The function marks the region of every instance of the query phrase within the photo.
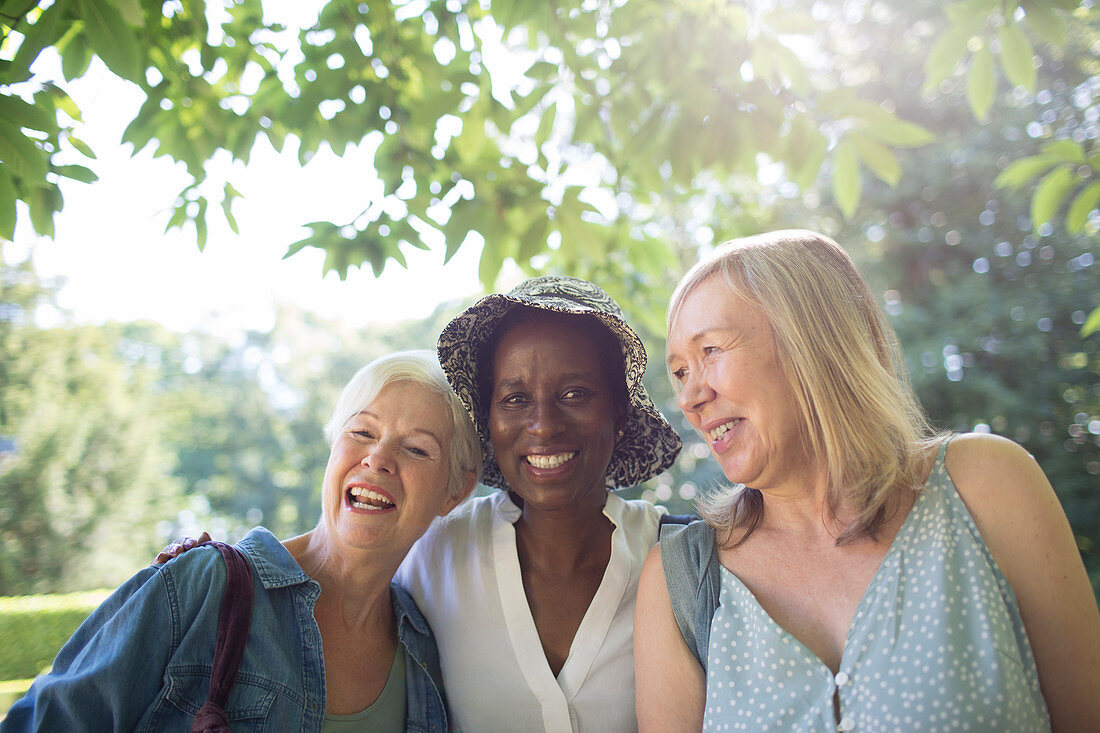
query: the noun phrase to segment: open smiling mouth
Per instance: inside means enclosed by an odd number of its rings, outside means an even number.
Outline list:
[[[709,431],[708,436],[712,443],[716,442],[729,431],[737,426],[744,418],[736,418],[720,425]]]
[[[394,508],[395,504],[384,495],[380,493],[364,487],[351,487],[347,492],[346,498],[349,506],[353,508],[371,511],[383,511]]]
[[[537,455],[533,454],[525,456],[526,461],[535,468],[545,470],[559,467],[577,455],[576,450],[568,452],[550,455]]]

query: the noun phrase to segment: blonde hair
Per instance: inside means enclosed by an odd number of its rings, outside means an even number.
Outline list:
[[[827,469],[829,510],[835,514],[842,497],[850,499],[856,511],[855,520],[839,535],[838,544],[873,535],[887,519],[888,500],[900,489],[917,489],[924,477],[919,474],[925,449],[943,439],[931,427],[912,390],[896,335],[851,258],[834,240],[807,230],[785,230],[734,240],[721,245],[711,257],[695,265],[679,282],[671,299],[668,314],[669,331],[688,296],[703,283],[721,277],[729,287],[731,297],[739,297],[761,308],[770,322],[782,368],[802,417],[801,430],[808,455]],[[710,493],[698,502],[698,511],[729,543],[735,530],[741,530],[740,543],[759,525],[764,509],[760,493],[741,484]]]
[[[440,366],[435,352],[427,350],[398,351],[379,358],[359,369],[342,391],[334,407],[332,415],[323,431],[330,446],[350,418],[361,411],[374,400],[385,386],[393,382],[404,381],[412,382],[438,393],[443,400],[451,417],[452,439],[449,449],[450,459],[450,471],[448,491],[452,498],[458,496],[468,473],[472,471],[480,479],[482,465],[480,443],[474,426],[467,412],[448,382]]]

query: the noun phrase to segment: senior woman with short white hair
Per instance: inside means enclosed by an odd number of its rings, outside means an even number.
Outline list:
[[[480,444],[467,413],[450,388],[433,351],[395,353],[363,367],[343,390],[325,432],[332,446],[323,484],[321,519],[315,529],[281,543],[263,527],[255,528],[237,545],[249,564],[254,601],[241,663],[224,707],[224,718],[235,732],[254,730],[330,731],[345,730],[446,732],[450,729],[434,637],[411,597],[391,580],[411,547],[436,517],[446,514],[470,494],[480,471]],[[141,570],[101,605],[62,649],[52,666],[11,709],[0,727],[3,732],[26,731],[186,730],[207,700],[227,570],[218,553],[201,547],[169,562]]]

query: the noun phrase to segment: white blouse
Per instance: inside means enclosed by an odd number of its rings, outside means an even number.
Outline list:
[[[657,539],[658,517],[666,511],[644,500],[625,500],[609,492],[603,512],[615,526],[610,560],[600,585],[580,625],[562,670],[556,678],[547,663],[522,584],[514,526],[522,512],[503,491],[471,500],[435,523],[411,550],[396,578],[408,590],[433,628],[439,649],[445,690],[455,730],[482,733],[497,731],[544,731],[551,733],[636,730],[632,640],[632,628],[638,581],[644,558]]]

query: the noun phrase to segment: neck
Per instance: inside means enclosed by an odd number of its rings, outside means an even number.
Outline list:
[[[595,562],[605,567],[610,554],[610,538],[615,526],[603,513],[601,507],[584,507],[576,511],[540,511],[527,507],[515,525],[517,548],[525,567],[553,568],[561,572],[568,572]],[[512,496],[518,505],[523,504]]]
[[[855,516],[845,496],[841,498],[838,506],[830,506],[827,477],[823,470],[812,476],[800,476],[781,485],[762,489],[764,512],[760,527],[762,529],[805,539],[812,538],[833,542]]]
[[[379,625],[392,626],[392,610],[389,587],[398,565],[369,551],[344,547],[320,527],[283,543],[306,574],[321,585],[321,596],[317,603],[336,613],[348,627],[365,627]]]

